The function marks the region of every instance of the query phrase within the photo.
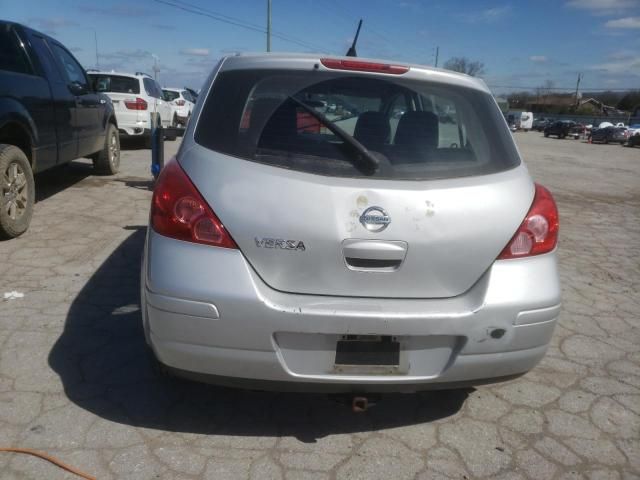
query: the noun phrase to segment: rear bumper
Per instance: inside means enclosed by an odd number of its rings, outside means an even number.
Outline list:
[[[480,383],[524,373],[534,367],[544,354],[552,335],[560,308],[560,293],[555,252],[531,258],[496,262],[468,292],[456,298],[424,300],[350,298],[289,294],[272,290],[257,276],[239,251],[195,245],[166,238],[150,230],[147,238],[142,288],[143,317],[147,341],[160,361],[182,375],[222,383],[238,383],[256,388],[300,389],[326,391],[410,391]],[[400,366],[387,372],[342,371],[334,365],[336,341],[346,334],[394,336],[401,344]]]

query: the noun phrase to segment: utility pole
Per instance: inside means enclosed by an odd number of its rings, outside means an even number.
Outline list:
[[[272,7],[272,0],[268,0],[267,9],[267,52],[271,52],[271,29]]]
[[[95,49],[96,63],[96,67],[98,70],[100,69],[99,64],[98,44],[97,37],[97,33],[95,29],[94,31]]]
[[[578,73],[576,88],[575,94],[576,102],[576,108],[579,107],[579,97],[578,99],[580,80],[581,82],[582,74],[580,73]]]
[[[158,74],[158,73],[160,70],[158,66],[158,56],[154,54],[152,54],[152,56],[154,60],[154,64],[153,68],[154,74],[154,80],[156,80],[157,82]]]
[[[439,50],[439,46],[436,46],[435,61],[435,68],[437,68],[438,64]]]

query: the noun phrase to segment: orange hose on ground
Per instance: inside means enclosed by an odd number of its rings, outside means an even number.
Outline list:
[[[18,453],[31,455],[38,457],[47,461],[61,468],[78,476],[87,480],[96,480],[96,478],[64,463],[57,459],[44,453],[36,451],[31,449],[23,448],[0,448],[0,452]]]

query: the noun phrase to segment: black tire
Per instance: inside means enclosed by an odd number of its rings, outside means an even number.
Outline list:
[[[170,141],[175,141],[177,138],[177,133],[175,128],[171,127],[165,131],[165,135],[164,136],[165,140]]]
[[[544,132],[544,137],[547,138],[549,137],[549,133],[548,132]]]
[[[35,184],[30,163],[23,151],[13,145],[1,144],[0,149],[0,238],[15,238],[22,234],[28,229],[33,213],[33,209],[35,202]]]
[[[108,125],[104,148],[92,156],[94,168],[98,174],[105,175],[113,175],[117,173],[120,165],[120,142],[117,128],[112,124]]]

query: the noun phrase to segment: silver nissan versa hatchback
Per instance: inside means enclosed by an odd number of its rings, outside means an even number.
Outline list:
[[[550,192],[531,180],[497,104],[482,80],[433,68],[343,57],[327,58],[306,55],[264,54],[225,57],[214,69],[199,100],[177,156],[162,170],[154,190],[142,269],[142,310],[146,339],[160,365],[171,373],[205,381],[264,389],[346,392],[413,391],[501,381],[527,372],[541,360],[550,341],[560,309],[560,289],[557,264],[558,211]]]

